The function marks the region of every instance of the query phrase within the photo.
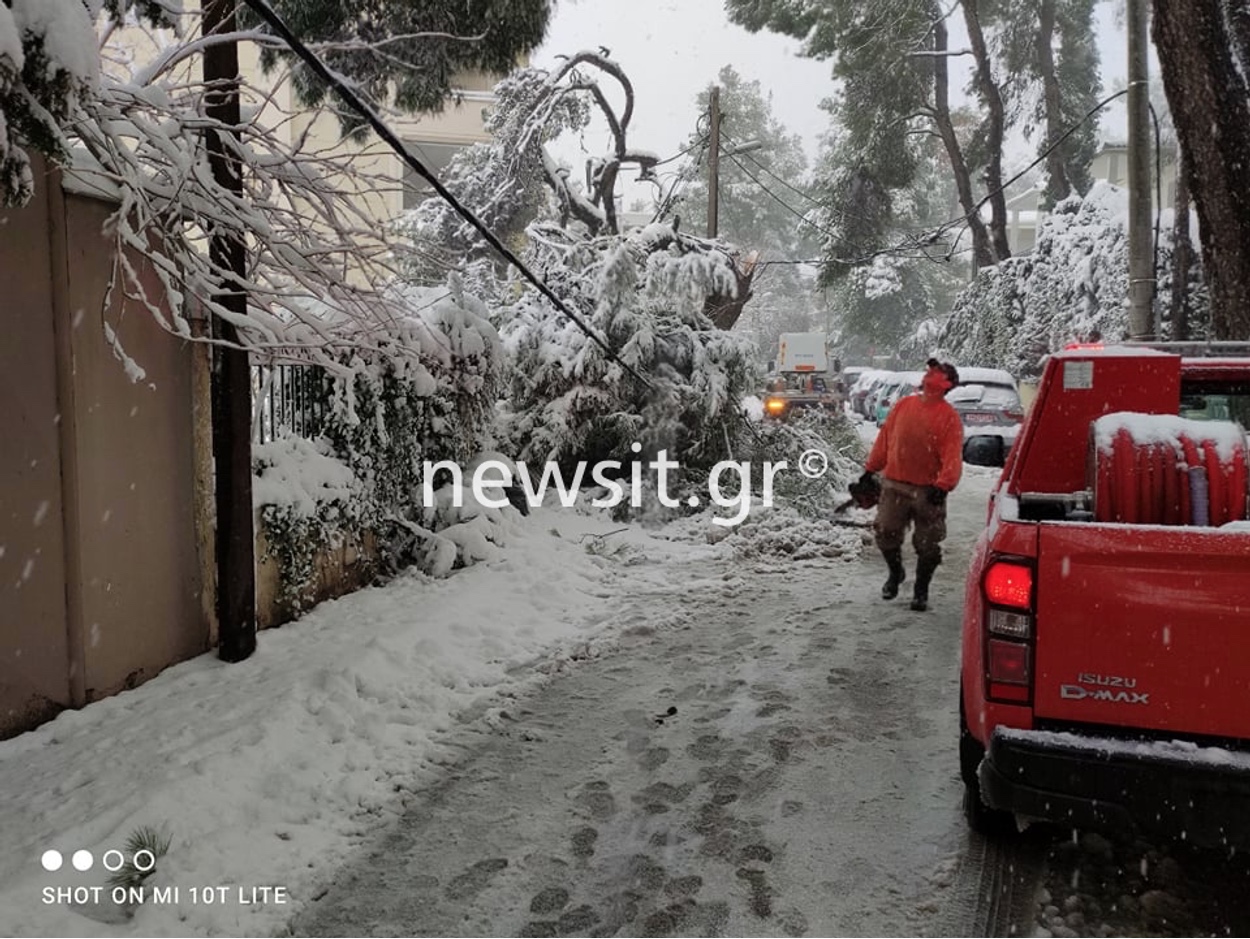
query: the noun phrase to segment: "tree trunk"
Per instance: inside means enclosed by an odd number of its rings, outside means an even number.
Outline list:
[[[991,211],[990,230],[991,243],[997,262],[1012,256],[1007,233],[1006,199],[1003,190],[1002,156],[1005,122],[1004,107],[1000,90],[993,80],[990,57],[978,13],[977,0],[963,0],[963,8],[968,35],[976,63],[976,86],[988,113],[986,148],[988,156],[985,179]]]
[[[970,173],[952,122],[949,105],[949,73],[946,53],[948,49],[948,34],[944,18],[938,17],[934,29],[934,77],[935,83],[934,106],[934,121],[947,153],[960,203],[972,237],[975,270],[992,266],[995,262],[985,224],[980,215],[973,192]]]
[[[1197,210],[1204,264],[1211,300],[1211,340],[1242,340],[1250,338],[1250,189],[1247,171],[1250,166],[1250,106],[1247,101],[1247,86],[1237,65],[1242,51],[1222,13],[1222,0],[1154,0],[1153,36],[1183,158],[1182,167]]]
[[[1036,46],[1039,72],[1043,82],[1045,119],[1046,123],[1046,146],[1052,146],[1065,131],[1061,101],[1061,92],[1056,71],[1052,44],[1055,30],[1055,0],[1041,0],[1038,10],[1039,24]],[[1048,180],[1045,196],[1047,208],[1051,207],[1071,195],[1072,187],[1066,171],[1064,147],[1059,146],[1049,152],[1046,161]]]
[[[1172,320],[1172,338],[1178,341],[1189,340],[1189,300],[1188,283],[1192,259],[1190,240],[1190,194],[1186,179],[1183,155],[1178,153],[1174,207],[1172,277],[1170,303],[1170,313]]]
[[[736,281],[736,294],[732,297],[718,295],[708,297],[704,305],[704,312],[716,328],[723,330],[732,329],[741,316],[747,303],[754,296],[751,289],[754,273],[754,257],[743,264],[734,263],[734,273]]]

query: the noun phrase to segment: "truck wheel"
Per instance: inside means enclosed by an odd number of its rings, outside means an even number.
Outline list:
[[[978,770],[985,754],[985,747],[970,733],[963,708],[963,695],[960,691],[960,727],[959,750],[961,776],[964,783],[962,808],[965,819],[970,828],[983,836],[1002,837],[1016,834],[1017,828],[1012,813],[989,808],[982,800],[979,782]]]

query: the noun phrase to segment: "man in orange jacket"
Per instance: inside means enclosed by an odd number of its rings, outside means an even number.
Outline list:
[[[901,398],[890,410],[870,452],[861,481],[880,471],[883,479],[875,526],[876,543],[887,563],[889,576],[882,588],[882,598],[893,600],[906,576],[902,561],[902,547],[908,525],[914,523],[913,544],[917,557],[916,578],[911,610],[924,611],[928,606],[928,589],[934,573],[941,560],[941,543],[946,535],[946,496],[961,480],[963,432],[960,416],[944,397],[960,381],[954,366],[929,359],[919,394]]]

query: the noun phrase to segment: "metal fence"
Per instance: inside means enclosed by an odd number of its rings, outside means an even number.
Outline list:
[[[253,405],[253,438],[255,443],[266,443],[282,436],[295,435],[310,438],[315,437],[323,430],[328,408],[329,383],[323,371],[316,366],[295,364],[253,364],[251,377]]]

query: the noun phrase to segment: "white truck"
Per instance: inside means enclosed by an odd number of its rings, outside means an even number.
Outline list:
[[[782,333],[779,338],[778,356],[776,363],[776,371],[781,375],[814,373],[829,379],[829,360],[827,346],[827,336],[823,333]]]
[[[765,414],[771,418],[783,419],[796,409],[817,408],[833,411],[840,410],[842,397],[839,380],[840,361],[829,357],[825,333],[784,333],[779,336],[778,355],[774,365],[775,378],[764,401]]]

